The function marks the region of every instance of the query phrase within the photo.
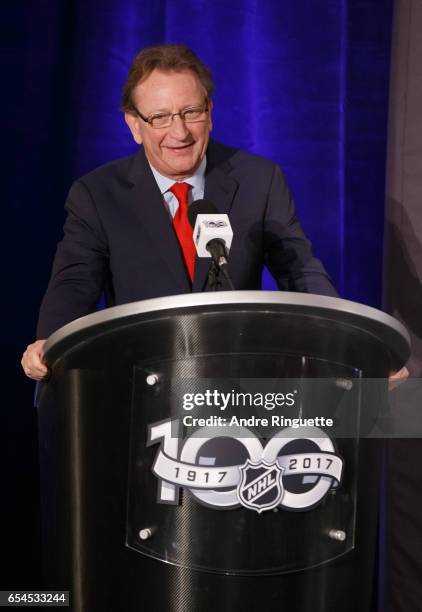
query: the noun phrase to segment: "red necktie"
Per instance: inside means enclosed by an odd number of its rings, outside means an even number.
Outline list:
[[[189,222],[187,214],[188,212],[188,193],[191,186],[183,182],[173,184],[169,189],[175,196],[179,202],[179,206],[173,219],[173,227],[176,233],[182,252],[184,260],[190,279],[192,284],[194,277],[195,257],[196,251],[193,239],[193,230]]]

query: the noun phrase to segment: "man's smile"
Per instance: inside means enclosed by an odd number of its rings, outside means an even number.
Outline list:
[[[162,147],[173,151],[183,150],[187,148],[192,146],[194,144],[193,142],[188,144],[177,146],[172,147],[166,146]]]
[[[192,141],[192,143],[175,147],[161,146],[165,154],[166,150],[170,155],[180,156],[184,155],[188,153],[191,153],[194,143]]]

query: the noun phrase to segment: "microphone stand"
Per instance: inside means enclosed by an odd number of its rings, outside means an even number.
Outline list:
[[[212,260],[208,274],[208,286],[211,291],[219,291],[223,289],[223,283],[220,274],[221,273],[229,287],[230,291],[235,289],[228,270],[227,251],[224,242],[218,240],[220,253],[214,249],[208,249],[212,256]],[[217,239],[212,242],[217,243]]]
[[[208,281],[207,286],[210,291],[217,291],[221,290],[222,285],[221,281],[219,277],[219,268],[217,264],[212,260],[209,268],[208,275]]]

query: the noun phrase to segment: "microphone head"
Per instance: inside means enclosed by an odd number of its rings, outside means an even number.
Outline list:
[[[196,215],[196,220],[193,232],[193,239],[198,257],[211,257],[212,245],[217,242],[221,242],[225,244],[226,253],[230,250],[233,234],[229,219],[227,214],[217,213],[203,213],[204,208],[200,207],[200,211]]]
[[[198,199],[193,202],[188,208],[188,218],[190,225],[194,228],[196,220],[198,214],[219,214],[219,212],[215,205],[211,201],[204,199]]]

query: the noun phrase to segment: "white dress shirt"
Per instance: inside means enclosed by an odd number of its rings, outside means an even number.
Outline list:
[[[160,191],[163,196],[165,206],[171,218],[173,219],[179,205],[178,201],[174,194],[169,190],[175,182],[185,182],[192,186],[188,194],[188,204],[191,204],[193,201],[204,198],[205,182],[206,157],[204,157],[200,165],[196,171],[192,176],[182,180],[176,181],[160,174],[151,164],[149,164]]]

